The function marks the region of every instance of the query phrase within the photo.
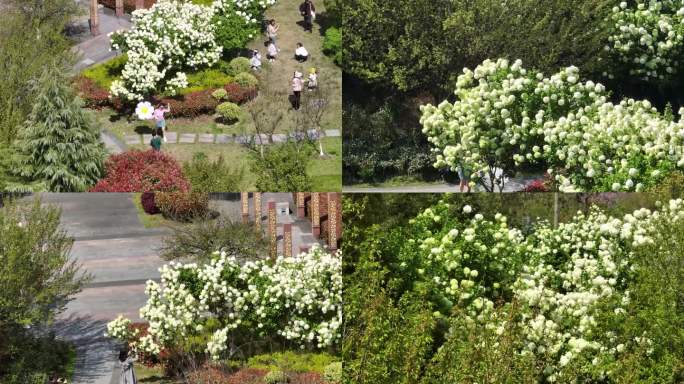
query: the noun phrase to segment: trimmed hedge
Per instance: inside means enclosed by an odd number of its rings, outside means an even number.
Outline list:
[[[163,192],[155,194],[156,203],[164,217],[177,221],[184,222],[189,222],[196,218],[205,217],[209,210],[208,207],[209,198],[208,193],[176,191],[177,192]]]
[[[234,79],[236,83],[243,87],[247,87],[256,88],[259,83],[258,79],[253,75],[251,73],[245,72],[241,72],[236,75]]]
[[[241,108],[237,104],[230,102],[225,102],[220,104],[216,107],[216,111],[223,120],[227,123],[233,123],[239,120],[241,115]]]

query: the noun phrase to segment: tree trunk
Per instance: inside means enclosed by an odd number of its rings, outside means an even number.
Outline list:
[[[90,3],[90,25],[91,35],[96,36],[100,34],[99,27],[99,26],[98,4],[97,0],[91,0]]]

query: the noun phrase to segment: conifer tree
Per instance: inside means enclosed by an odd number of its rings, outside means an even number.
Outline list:
[[[82,102],[69,86],[67,80],[56,67],[46,69],[41,77],[32,109],[27,120],[20,129],[15,146],[16,152],[14,173],[22,179],[24,186],[13,186],[13,190],[47,190],[55,192],[71,192],[84,191],[95,183],[103,174],[106,151],[99,139],[99,134],[94,128],[92,116],[83,108]]]

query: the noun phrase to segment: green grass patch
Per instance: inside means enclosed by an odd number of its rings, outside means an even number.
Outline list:
[[[133,202],[136,208],[137,213],[140,221],[145,228],[157,228],[167,226],[171,224],[175,224],[175,222],[165,219],[161,214],[151,215],[147,214],[144,210],[142,206],[141,199],[141,193],[133,193]]]
[[[307,173],[313,180],[312,190],[319,192],[333,192],[341,190],[342,176],[342,141],[340,137],[332,137],[322,139],[324,151],[328,156],[324,158],[318,157],[318,152],[314,153],[314,158],[307,169]]]
[[[340,361],[340,359],[327,353],[303,353],[292,351],[286,351],[267,354],[257,355],[249,359],[245,366],[249,368],[269,370],[281,369],[280,370],[300,373],[311,372],[324,373],[325,367],[333,362]]]

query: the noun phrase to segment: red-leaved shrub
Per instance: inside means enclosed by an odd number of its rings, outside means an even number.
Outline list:
[[[227,100],[236,104],[242,104],[247,102],[253,99],[258,95],[258,90],[254,87],[244,87],[236,83],[230,83],[223,86],[227,93]]]
[[[154,103],[169,104],[171,110],[170,111],[167,116],[172,117],[195,117],[204,114],[212,114],[219,102],[218,100],[211,96],[213,89],[205,90],[193,92],[183,95],[158,99],[154,98]]]
[[[105,163],[106,176],[90,189],[90,192],[137,192],[160,191],[188,191],[190,186],[182,173],[181,167],[173,157],[162,152],[151,150],[146,151],[136,150],[131,150],[120,154],[110,156]]]
[[[160,213],[160,211],[155,202],[155,192],[144,192],[141,196],[141,204],[145,213],[152,215]]]
[[[549,189],[544,179],[536,179],[526,186],[523,191],[532,193],[535,192],[549,192]]]
[[[160,192],[155,194],[155,201],[158,208],[165,217],[174,220],[184,222],[192,221],[193,219],[205,216],[208,212],[208,207],[209,197],[207,193],[197,192],[175,191],[177,192]]]
[[[81,76],[79,76],[74,79],[73,85],[77,93],[84,101],[85,106],[91,108],[100,108],[110,104],[109,94],[108,90],[104,89],[99,86],[91,79]]]

